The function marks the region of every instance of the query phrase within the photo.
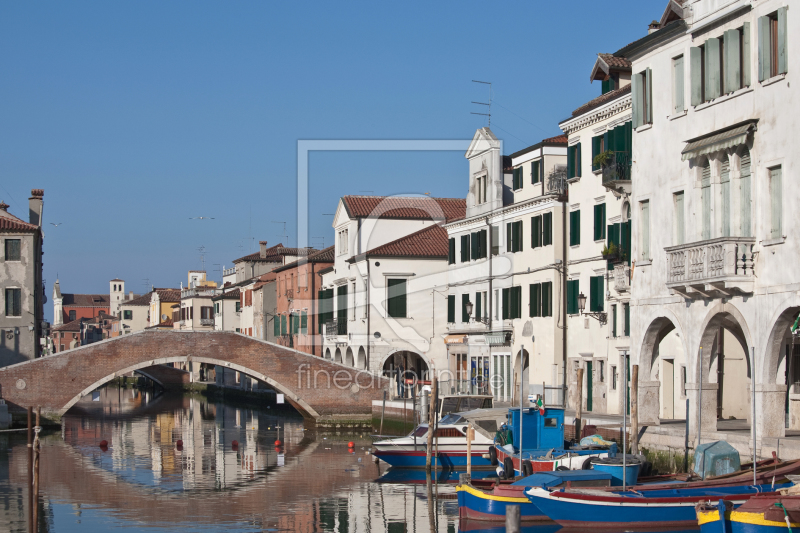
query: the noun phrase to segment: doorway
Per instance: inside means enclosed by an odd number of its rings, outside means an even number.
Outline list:
[[[593,406],[593,396],[592,392],[593,388],[593,361],[587,361],[586,364],[587,393],[586,410],[591,413]]]

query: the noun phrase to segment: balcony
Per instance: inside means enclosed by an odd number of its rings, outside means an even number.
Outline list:
[[[325,323],[325,331],[327,339],[331,339],[339,335],[347,335],[347,320],[340,320],[335,318]]]
[[[630,152],[616,152],[610,151],[606,160],[601,166],[602,172],[602,185],[609,189],[620,193],[631,194],[631,180],[632,160]]]
[[[754,280],[754,251],[755,237],[722,237],[708,240],[664,248],[667,255],[667,287],[689,299],[724,297],[736,294],[749,294],[753,292]]]
[[[618,293],[629,292],[630,288],[631,270],[629,266],[622,264],[614,265],[614,288]]]
[[[200,321],[200,325],[203,326],[214,326],[214,319],[212,318],[201,318]]]

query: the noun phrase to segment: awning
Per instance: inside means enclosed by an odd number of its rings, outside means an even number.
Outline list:
[[[750,131],[754,130],[756,126],[755,121],[752,121],[718,133],[711,134],[695,140],[688,141],[686,146],[682,152],[682,160],[684,161],[721,150],[744,144]]]
[[[485,334],[485,341],[487,345],[502,345],[507,344],[507,336],[506,332],[493,332]]]
[[[444,339],[445,344],[467,344],[467,335],[447,335]]]

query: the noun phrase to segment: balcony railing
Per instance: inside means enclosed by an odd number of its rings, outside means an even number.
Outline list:
[[[631,270],[629,266],[622,264],[614,265],[614,278],[615,290],[618,292],[626,292],[630,291],[630,274]]]
[[[214,319],[212,318],[201,318],[200,321],[200,325],[203,326],[213,326],[214,324]]]
[[[332,338],[338,335],[347,335],[347,321],[335,318],[325,323],[325,334],[328,339]]]
[[[708,240],[665,248],[668,264],[666,286],[690,298],[705,298],[729,295],[733,293],[752,293],[754,281],[754,249],[755,239],[751,237],[722,237]]]
[[[602,166],[602,184],[607,187],[616,189],[622,185],[620,182],[631,182],[631,176],[632,160],[630,152],[610,152],[610,157]]]

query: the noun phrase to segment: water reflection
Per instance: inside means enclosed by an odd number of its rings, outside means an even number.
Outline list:
[[[63,532],[117,529],[160,531],[285,531],[378,532],[457,531],[457,510],[452,486],[438,486],[438,500],[430,510],[425,484],[375,480],[387,471],[370,460],[368,437],[313,432],[299,416],[215,402],[199,396],[153,396],[150,392],[108,387],[95,400],[88,396],[64,417],[61,432],[44,434],[41,464],[41,531]],[[0,530],[26,532],[27,500],[25,490],[27,471],[26,441],[23,434],[5,434],[0,439]],[[98,446],[105,439],[108,448]],[[351,439],[357,446],[348,449]]]

